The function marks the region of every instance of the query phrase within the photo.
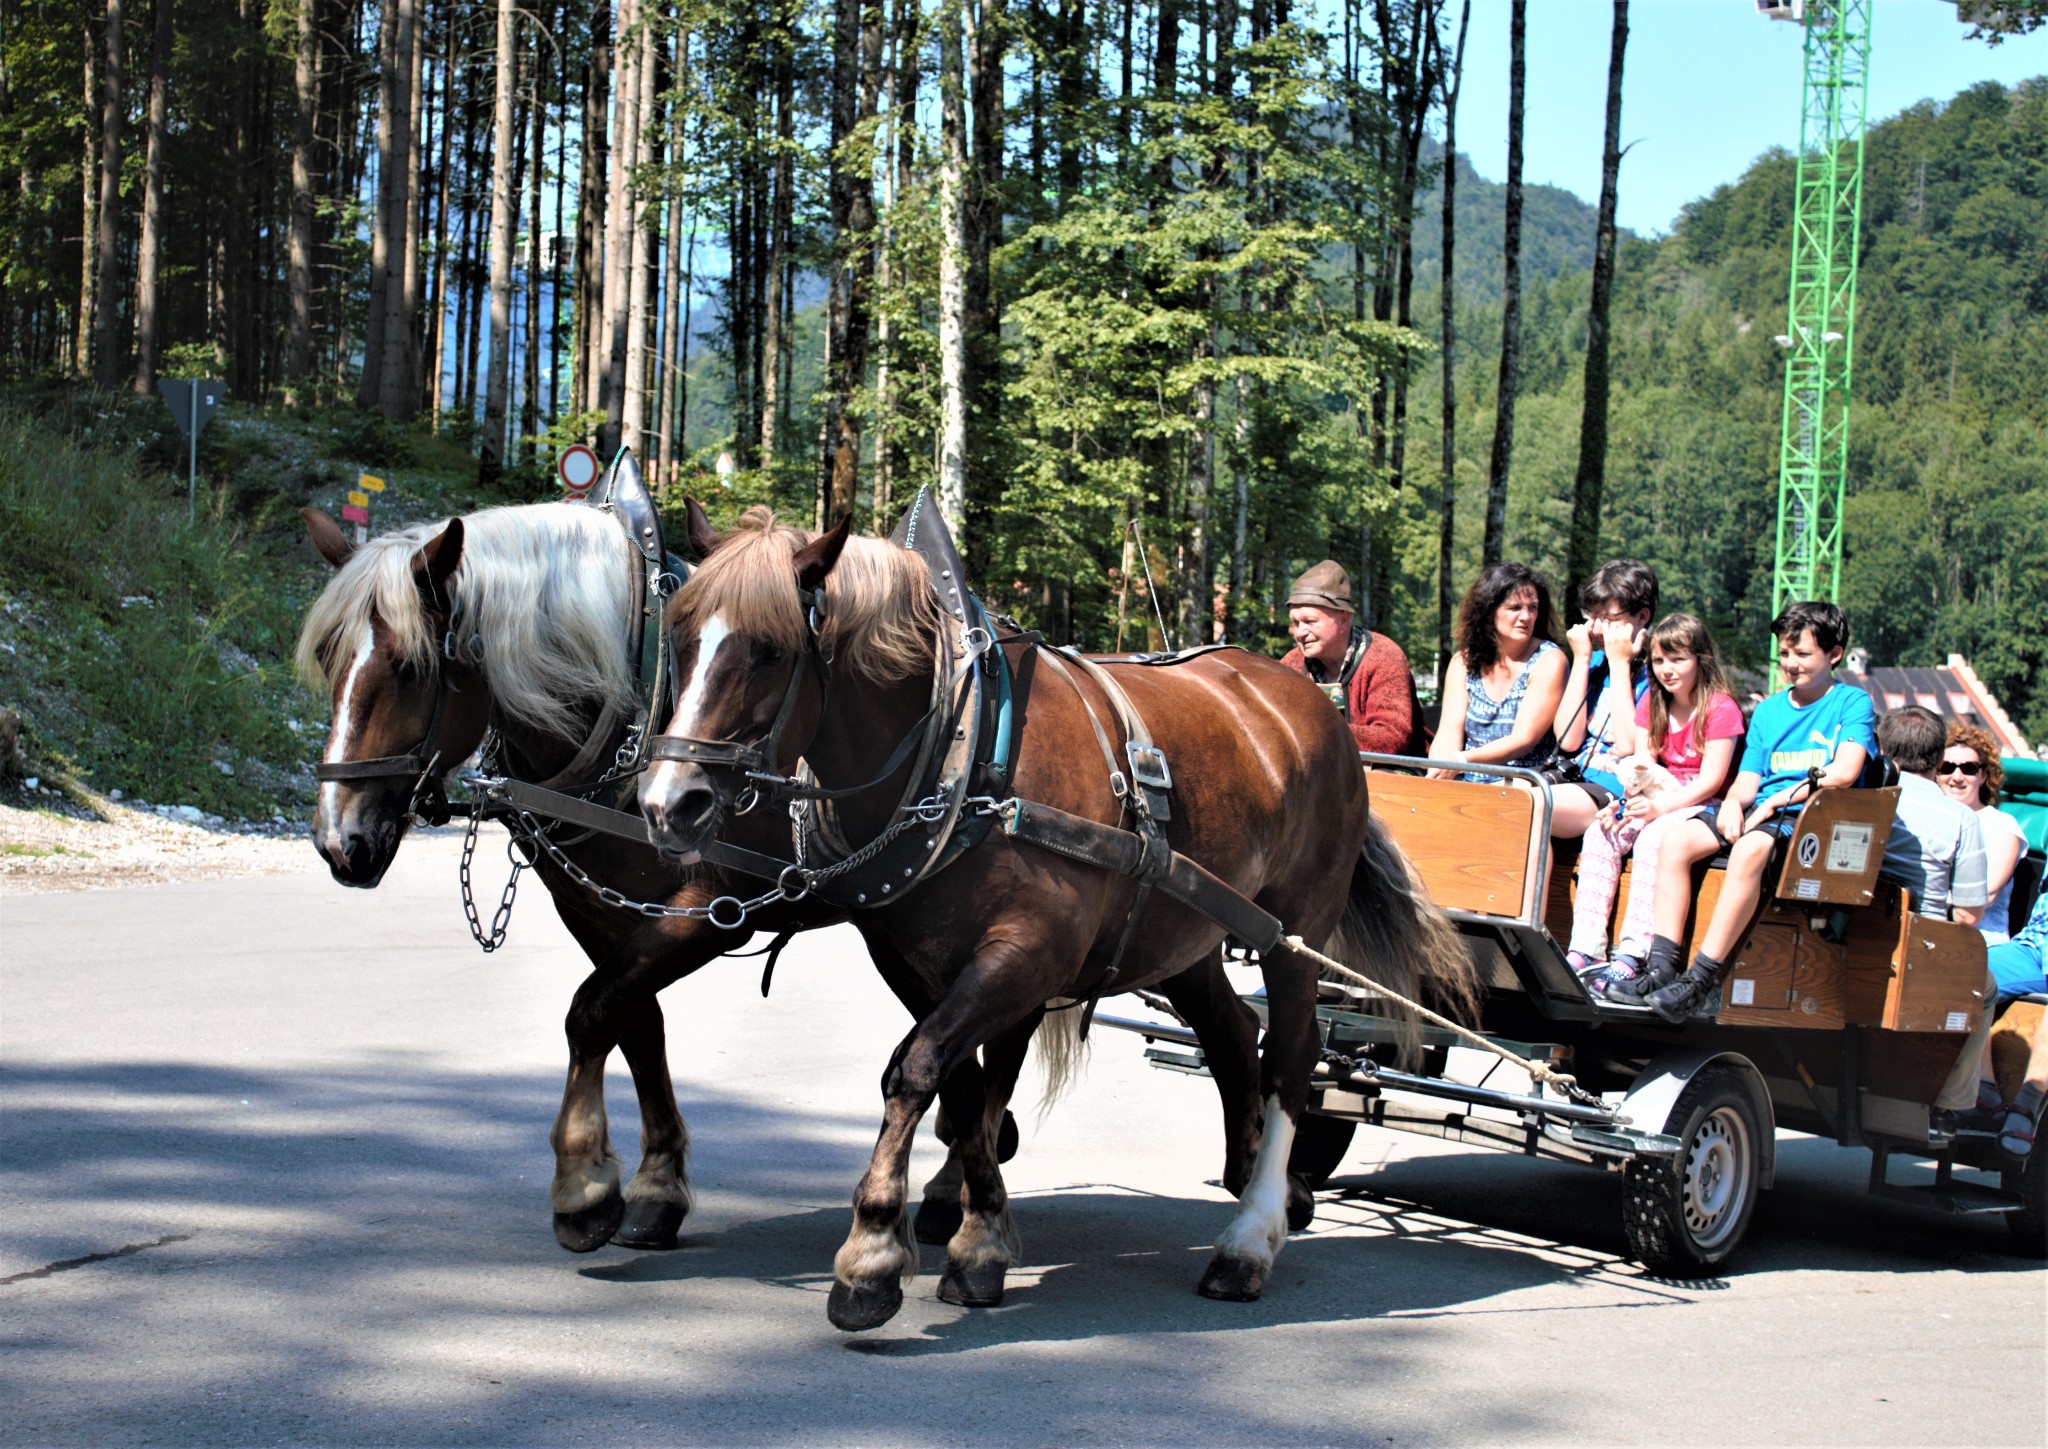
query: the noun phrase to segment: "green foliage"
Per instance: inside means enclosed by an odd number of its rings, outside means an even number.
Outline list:
[[[1856,637],[1880,664],[1929,664],[1963,652],[2034,740],[2048,737],[2048,523],[2048,131],[2048,80],[2011,88],[1982,84],[1941,105],[1926,102],[1873,128],[1868,138],[1842,600]],[[1782,381],[1781,355],[1794,161],[1773,151],[1741,178],[1688,207],[1668,238],[1623,244],[1611,321],[1613,385],[1602,551],[1643,557],[1660,569],[1667,606],[1700,612],[1739,661],[1762,665],[1767,641]],[[1530,290],[1524,309],[1524,368],[1510,500],[1509,551],[1555,573],[1562,562],[1584,340],[1584,275],[1570,270]],[[1498,331],[1498,311],[1481,304],[1460,315],[1459,584],[1475,572]],[[1406,593],[1425,606],[1401,612],[1395,631],[1414,649],[1433,625],[1434,549],[1410,557]],[[1421,527],[1439,497],[1433,476],[1418,488],[1409,515]],[[1435,388],[1422,395],[1416,433],[1435,442]],[[1434,325],[1435,296],[1417,308]]]
[[[0,410],[0,606],[7,649],[0,653],[0,696],[22,709],[31,746],[45,766],[72,764],[79,779],[153,800],[189,803],[223,813],[267,815],[294,792],[276,767],[304,753],[285,720],[318,713],[292,682],[285,661],[313,580],[310,566],[223,512],[188,524],[182,486],[156,473],[138,472],[124,448],[84,443],[13,405]]]

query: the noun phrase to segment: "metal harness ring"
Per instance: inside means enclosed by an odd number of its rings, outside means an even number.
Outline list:
[[[713,899],[706,908],[705,919],[716,928],[724,930],[739,930],[745,923],[748,916],[747,904],[735,896],[725,895]],[[730,907],[732,919],[721,919],[720,912],[721,907]]]

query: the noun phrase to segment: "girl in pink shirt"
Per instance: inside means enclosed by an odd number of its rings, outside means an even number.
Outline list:
[[[1616,809],[1602,812],[1583,836],[1570,951],[1587,962],[1586,972],[1596,992],[1639,973],[1652,931],[1652,890],[1660,841],[1669,827],[1715,808],[1731,774],[1745,723],[1709,631],[1695,616],[1679,613],[1660,620],[1650,632],[1651,683],[1637,706],[1635,754],[1654,757],[1676,780],[1676,786],[1645,792],[1629,781],[1630,794]],[[1615,960],[1596,966],[1606,955],[1607,930],[1624,856],[1634,853],[1638,877],[1618,937]]]

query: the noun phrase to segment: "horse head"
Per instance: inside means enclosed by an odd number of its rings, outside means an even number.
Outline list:
[[[364,550],[348,542],[328,515],[309,509],[301,511],[317,551],[337,572],[309,616],[298,648],[301,672],[328,685],[334,703],[329,738],[316,772],[321,782],[312,829],[313,842],[339,883],[374,888],[388,868],[419,800],[477,748],[488,721],[490,700],[475,666],[451,643],[452,581],[463,558],[464,526],[459,517],[395,558],[390,538]]]
[[[820,717],[829,669],[827,646],[821,642],[826,584],[849,539],[851,519],[814,538],[776,523],[768,509],[750,508],[736,529],[719,535],[693,501],[689,504],[690,538],[705,562],[670,602],[664,620],[673,662],[676,699],[665,729],[653,743],[639,790],[640,806],[663,853],[691,861],[721,826],[736,801],[753,786],[752,775],[786,775],[804,751]]]

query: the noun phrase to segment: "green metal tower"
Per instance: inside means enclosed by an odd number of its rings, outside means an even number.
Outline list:
[[[1759,11],[1803,24],[1805,61],[1787,328],[1777,340],[1786,350],[1778,506],[1772,598],[1774,616],[1791,600],[1839,599],[1863,156],[1872,0],[1764,0]]]

